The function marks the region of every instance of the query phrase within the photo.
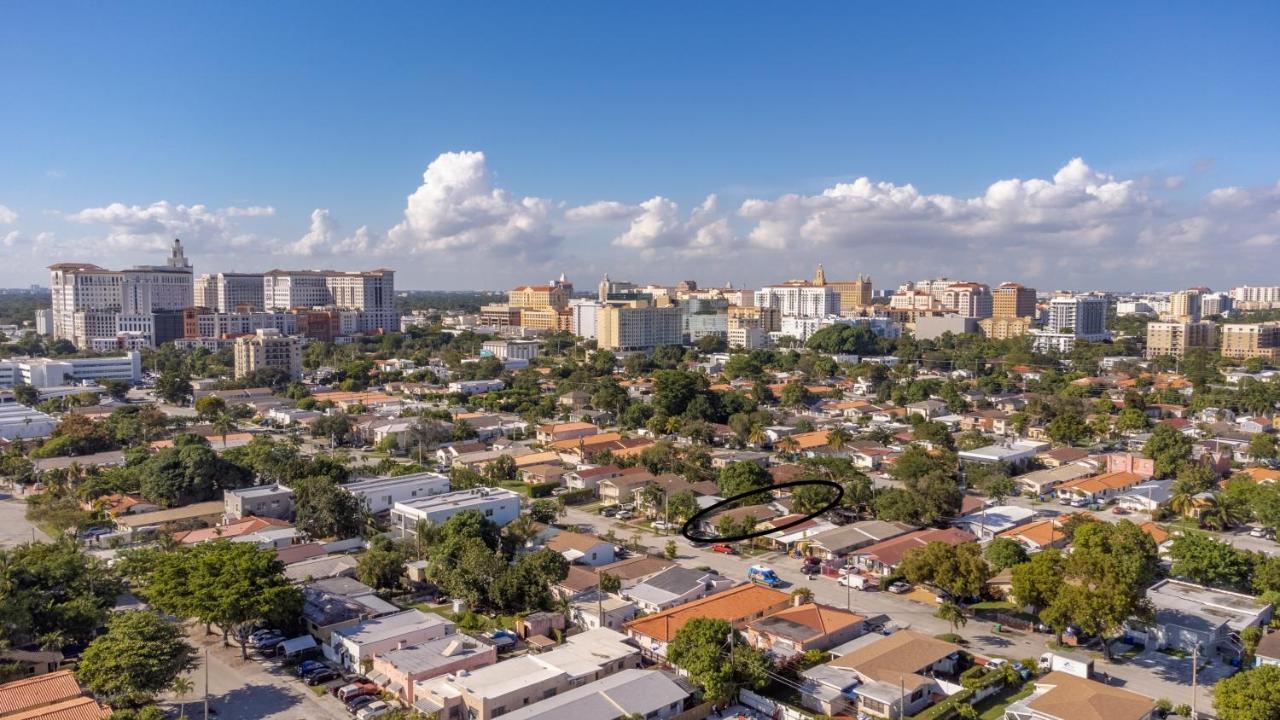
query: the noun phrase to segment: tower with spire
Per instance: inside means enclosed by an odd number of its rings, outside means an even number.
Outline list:
[[[181,239],[175,238],[172,245],[171,254],[167,261],[168,267],[175,269],[191,269],[191,264],[184,254]]]
[[[819,287],[827,285],[823,263],[818,263],[812,284]]]

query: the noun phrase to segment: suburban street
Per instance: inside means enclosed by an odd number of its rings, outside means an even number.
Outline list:
[[[811,581],[801,572],[799,561],[773,553],[748,558],[712,552],[709,548],[695,548],[677,533],[665,536],[646,531],[642,533],[642,541],[651,551],[660,552],[668,539],[674,539],[679,547],[677,561],[686,566],[707,566],[730,579],[745,580],[747,567],[753,564],[769,565],[787,584],[782,590],[787,591],[802,586],[811,589],[817,602],[854,611],[869,618],[886,615],[900,627],[908,627],[930,635],[953,632],[950,624],[936,617],[932,605],[887,592],[850,590],[841,586],[832,578],[817,576]],[[1099,652],[1093,652],[1096,672],[1110,674],[1113,685],[1127,688],[1154,698],[1167,698],[1175,703],[1192,701],[1190,659],[1180,659],[1153,651],[1138,658],[1121,663],[1106,663]],[[968,641],[967,650],[986,656],[1018,660],[1040,656],[1049,649],[1050,635],[1005,630],[996,634],[991,623],[974,619],[956,632]],[[620,543],[628,542],[637,531],[598,514],[569,507],[563,522],[591,527],[596,534],[603,534],[612,528]],[[1210,667],[1200,669],[1198,694],[1200,708],[1212,707],[1212,684],[1228,667],[1216,659]]]
[[[11,547],[34,540],[44,542],[50,541],[49,537],[25,518],[26,505],[24,500],[5,493],[0,503],[0,547]]]

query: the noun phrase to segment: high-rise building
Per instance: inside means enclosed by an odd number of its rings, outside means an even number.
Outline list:
[[[216,275],[204,274],[193,279],[193,306],[207,308],[211,310],[218,310]]]
[[[978,324],[981,333],[987,338],[999,340],[1025,335],[1031,329],[1033,321],[1032,317],[1004,316],[997,315],[992,317],[980,320]]]
[[[852,313],[871,304],[872,292],[872,282],[870,277],[859,275],[855,280],[847,281],[827,281],[824,266],[820,263],[816,269],[814,278],[809,284],[815,287],[829,287],[836,292],[839,299],[839,313]]]
[[[729,331],[747,328],[759,329],[766,333],[779,331],[781,327],[781,315],[778,308],[751,306],[730,305],[727,309],[727,326]]]
[[[1233,298],[1227,293],[1218,292],[1203,295],[1201,299],[1201,313],[1203,317],[1209,317],[1217,315],[1227,315],[1233,310],[1234,304]]]
[[[598,301],[603,303],[612,300],[625,298],[618,296],[632,295],[639,289],[635,283],[622,281],[615,281],[610,279],[607,272],[598,286]]]
[[[1199,321],[1202,315],[1201,308],[1202,293],[1197,290],[1185,290],[1170,294],[1170,307],[1168,315],[1171,320],[1182,322],[1191,321]]]
[[[51,308],[43,308],[35,310],[35,332],[42,337],[48,337],[53,335],[54,329],[54,315]]]
[[[574,299],[569,302],[570,324],[570,331],[573,335],[590,339],[596,338],[598,314],[603,306],[599,301],[587,299]]]
[[[792,281],[781,285],[769,286],[756,291],[754,295],[754,303],[756,307],[776,309],[782,317],[825,317],[839,314],[840,298],[832,287],[816,286],[804,281]]]
[[[1048,319],[1045,327],[1052,333],[1070,333],[1076,338],[1093,341],[1106,339],[1108,335],[1106,328],[1106,316],[1108,301],[1106,297],[1094,295],[1057,296],[1050,301]]]
[[[1213,346],[1216,338],[1216,324],[1206,321],[1194,322],[1152,322],[1147,324],[1146,348],[1145,355],[1148,359],[1167,355],[1177,358],[1183,358],[1187,351],[1196,348],[1209,348]]]
[[[945,309],[965,318],[979,319],[992,316],[993,310],[993,298],[989,287],[984,284],[968,282],[959,282],[951,285],[943,291],[942,302]]]
[[[1037,313],[1036,300],[1036,291],[1014,282],[1004,282],[992,292],[993,298],[992,316],[998,318],[1035,318]]]
[[[139,266],[115,272],[90,263],[58,263],[50,266],[53,333],[54,339],[66,339],[83,348],[94,338],[113,338],[120,330],[119,316],[128,316],[127,325],[134,326],[147,322],[141,319],[155,312],[179,311],[193,304],[193,279],[191,265],[183,253],[181,241],[175,239],[166,265]]]
[[[237,338],[234,347],[235,377],[242,378],[264,368],[278,368],[288,373],[291,378],[298,379],[302,376],[302,338],[285,336],[275,329],[257,329],[253,335]]]
[[[1280,306],[1280,286],[1253,287],[1249,286],[1242,286],[1233,289],[1230,294],[1235,303],[1247,309],[1265,309]]]
[[[608,303],[597,313],[597,345],[600,349],[614,351],[650,351],[662,345],[681,345],[683,340],[680,307],[657,307],[645,301]]]
[[[301,271],[272,270],[262,275],[263,307],[268,310],[285,311],[297,308],[332,308],[359,312],[353,316],[356,332],[394,331],[400,328],[399,312],[394,306],[394,271],[386,268],[368,271],[305,270]],[[228,283],[228,293],[235,286]],[[228,303],[232,296],[227,294]]]
[[[1261,358],[1268,360],[1280,360],[1280,322],[1266,322],[1253,324],[1224,324],[1221,329],[1221,353],[1223,357],[1237,359]]]

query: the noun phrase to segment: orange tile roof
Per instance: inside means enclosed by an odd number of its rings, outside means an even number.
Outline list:
[[[789,437],[795,440],[797,449],[802,450],[812,449],[828,445],[827,435],[827,431],[813,431],[811,432],[794,434]]]
[[[108,707],[100,705],[93,699],[89,697],[78,697],[53,704],[34,708],[12,715],[5,715],[3,720],[100,720],[112,717],[112,711]]]
[[[699,617],[725,620],[731,623],[742,622],[754,616],[784,607],[789,601],[788,594],[754,584],[743,584],[729,590],[719,593],[626,623],[626,629],[661,642],[669,642],[689,620]]]
[[[1274,470],[1262,467],[1251,467],[1243,470],[1242,473],[1246,475],[1258,484],[1280,482],[1280,470]]]
[[[1159,546],[1170,539],[1170,533],[1157,524],[1151,521],[1147,521],[1140,526],[1140,530],[1151,536],[1155,543]]]
[[[293,527],[288,521],[272,518],[250,516],[233,523],[206,528],[202,528],[174,534],[174,540],[183,544],[194,544],[211,541],[221,538],[231,538],[249,534],[271,527]]]
[[[562,423],[547,423],[539,425],[537,429],[539,432],[550,433],[579,430],[593,429],[597,428],[594,424],[585,422],[564,422]]]
[[[61,702],[82,696],[82,691],[72,672],[68,670],[56,672],[6,683],[0,686],[0,716],[6,717],[10,714],[25,711],[32,708]]]
[[[824,636],[864,621],[865,616],[834,607],[810,602],[797,606],[787,608],[766,616],[766,618],[780,618],[807,627],[814,631],[813,637]]]
[[[1119,490],[1139,484],[1144,480],[1143,476],[1130,472],[1118,471],[1074,480],[1060,484],[1057,489],[1075,489],[1085,493],[1094,494],[1108,490]]]
[[[1046,519],[1025,524],[1006,531],[999,534],[999,537],[1014,539],[1024,539],[1037,546],[1043,547],[1048,546],[1057,541],[1065,540],[1065,536],[1052,519]]]
[[[552,449],[569,451],[574,450],[581,446],[588,449],[598,445],[605,445],[622,439],[622,435],[617,432],[607,432],[589,436],[557,441],[549,443],[548,447]]]

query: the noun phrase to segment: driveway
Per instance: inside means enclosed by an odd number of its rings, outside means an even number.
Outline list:
[[[0,501],[0,547],[12,547],[20,544],[34,541],[49,542],[50,538],[25,518],[26,506],[25,501],[10,496],[5,492],[4,499]]]
[[[187,699],[189,717],[203,717],[201,702],[205,691],[204,651],[208,651],[208,687],[210,706],[220,720],[352,720],[337,700],[328,695],[318,696],[307,686],[282,667],[251,660],[241,660],[239,647],[223,648],[220,635],[204,636],[203,626],[197,625],[189,631],[189,637],[200,652],[198,667],[189,674],[195,688]],[[170,702],[176,706],[179,700],[171,697]]]

